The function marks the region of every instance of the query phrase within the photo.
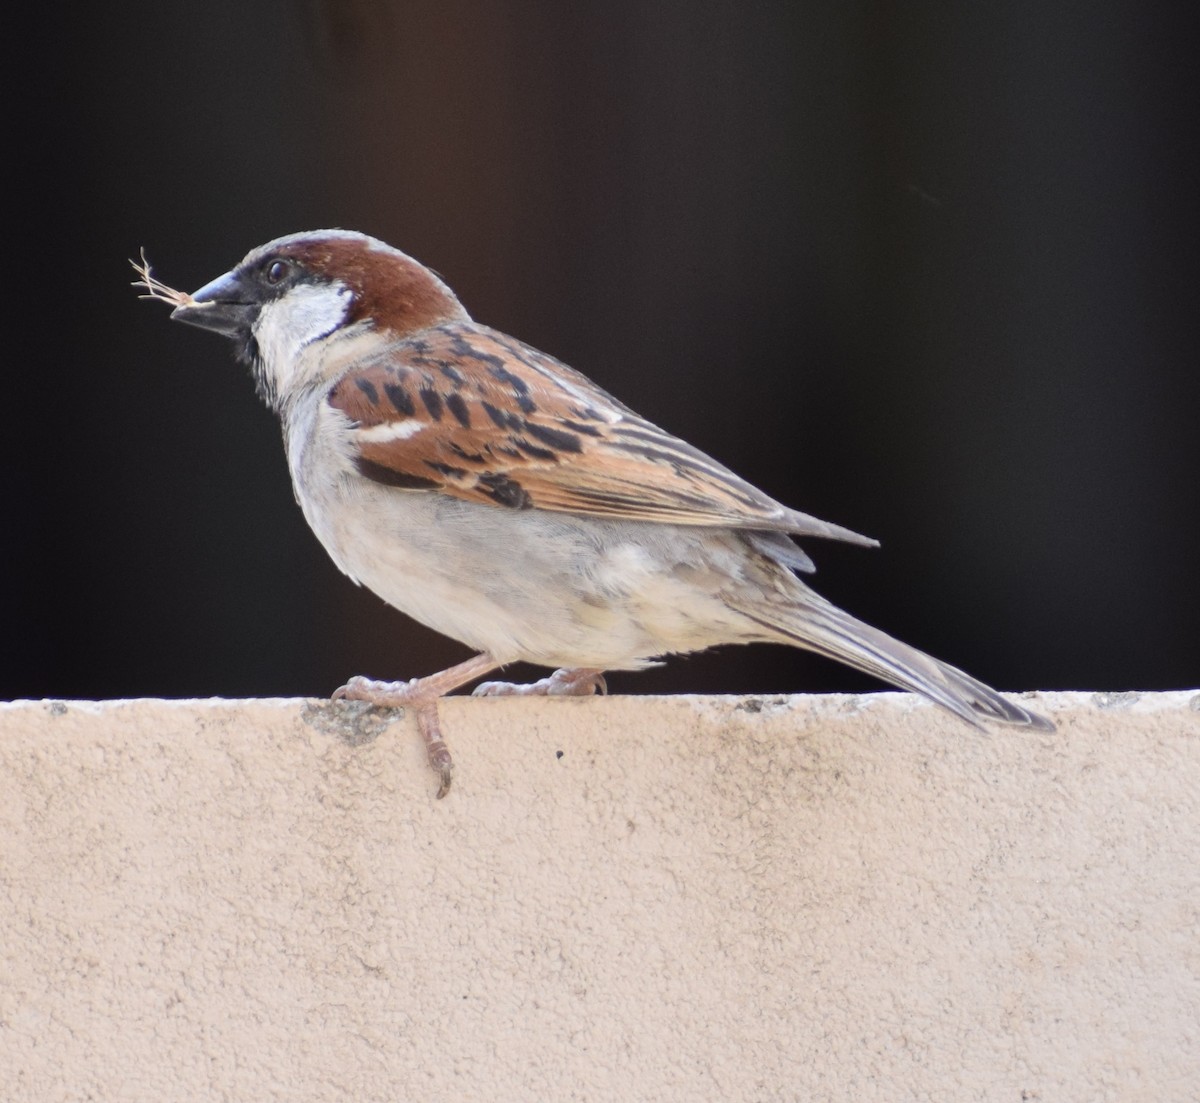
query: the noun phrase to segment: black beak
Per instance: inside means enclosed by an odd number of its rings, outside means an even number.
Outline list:
[[[214,331],[229,337],[245,339],[249,337],[250,330],[261,304],[255,301],[252,293],[241,280],[236,272],[231,271],[210,282],[194,293],[192,303],[176,307],[170,315],[171,319]]]

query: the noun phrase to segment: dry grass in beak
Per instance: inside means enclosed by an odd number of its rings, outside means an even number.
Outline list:
[[[148,293],[138,296],[144,299],[155,299],[163,301],[173,306],[182,306],[193,305],[195,301],[190,294],[169,287],[152,275],[150,266],[143,247],[140,251],[141,262],[130,260],[131,265],[141,278],[131,284],[135,287],[145,287]]]

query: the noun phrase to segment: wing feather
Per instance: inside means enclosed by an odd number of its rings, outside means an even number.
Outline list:
[[[335,382],[327,400],[350,420],[359,469],[367,477],[406,490],[443,493],[462,499],[513,509],[533,508],[611,518],[785,532],[834,538],[872,546],[875,541],[781,505],[694,447],[646,421],[573,369],[499,332],[466,321],[443,324],[394,344]]]

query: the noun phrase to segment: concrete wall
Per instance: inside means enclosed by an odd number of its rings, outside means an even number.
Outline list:
[[[999,729],[980,735],[909,696],[448,701],[443,720],[459,766],[454,791],[439,803],[410,720],[389,724],[351,707],[294,701],[21,703],[0,707],[0,1098],[19,1101],[504,1100],[1193,1100],[1200,1097],[1200,692],[1141,695],[1047,694],[1039,702],[1060,724],[1056,735]]]

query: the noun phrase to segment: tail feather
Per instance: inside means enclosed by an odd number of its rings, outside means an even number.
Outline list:
[[[796,605],[739,607],[739,611],[770,631],[773,637],[839,661],[887,682],[920,694],[978,728],[983,720],[1029,727],[1041,731],[1054,731],[1054,725],[1045,718],[1011,702],[985,684],[954,667],[940,661],[851,616],[805,587],[803,599]]]

